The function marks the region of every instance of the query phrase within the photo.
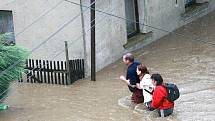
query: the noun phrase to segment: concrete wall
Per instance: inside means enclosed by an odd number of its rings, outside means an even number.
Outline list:
[[[10,0],[12,1],[4,0],[0,0],[1,5],[0,6],[0,10],[13,10],[14,25],[16,38],[16,44],[27,48],[31,50],[35,48],[54,33],[59,30],[62,26],[68,22],[80,13],[80,6],[74,5],[67,2],[59,2],[62,0]],[[83,58],[84,54],[83,47],[83,37],[78,37],[82,35],[81,16],[79,15],[74,21],[69,24],[44,44],[33,52],[30,58],[41,59],[52,59],[55,55],[61,51],[62,53],[57,57],[53,60],[65,60],[64,41],[68,41],[69,45],[69,53],[70,59],[79,58]],[[79,4],[81,0],[70,0]],[[42,18],[32,25],[31,24],[40,17]],[[28,26],[31,25],[29,28],[22,32],[24,28]],[[42,17],[40,16],[46,13],[48,13]],[[53,10],[52,8],[57,5]],[[50,9],[50,12],[46,12],[49,11]],[[80,38],[77,40],[75,39]]]
[[[139,0],[139,6],[140,22],[144,23],[144,24],[158,28],[160,28],[171,31],[172,30],[174,30],[178,25],[178,20],[180,20],[180,14],[184,12],[184,10],[183,1],[179,0],[177,5],[175,2],[175,0],[170,0],[172,1],[166,0],[161,0],[163,1],[158,0],[154,1],[150,0]],[[146,26],[140,25],[140,28],[143,33],[148,32],[153,30],[154,32],[154,29]]]
[[[208,0],[210,4],[209,5],[209,9],[208,7],[210,13],[212,11],[215,10],[215,1],[213,0]]]
[[[82,17],[80,13],[81,9],[80,5],[75,5],[68,2],[59,2],[62,0],[32,0],[34,1],[26,0],[8,1],[4,0],[0,0],[0,10],[12,10],[13,12],[15,33],[16,37],[16,44],[32,50],[49,37],[65,24],[79,14],[78,18],[68,25],[44,44],[33,52],[30,58],[41,59],[51,59],[62,50],[62,54],[53,60],[65,60],[64,45],[64,41],[68,41],[70,43],[69,53],[70,59],[79,58],[86,58],[86,70],[88,76],[90,72],[91,49],[90,44],[90,8],[82,7]],[[127,42],[126,30],[126,25],[124,20],[119,19],[106,15],[102,13],[96,12],[96,55],[97,71],[121,58],[124,51],[123,45]],[[96,9],[100,9],[109,13],[120,16],[125,17],[124,0],[118,0],[114,1],[110,0],[96,0]],[[83,5],[89,6],[90,4],[88,0],[70,0],[79,4],[81,1]],[[57,5],[57,7],[53,9],[32,25],[31,25],[34,21],[38,19],[42,15]],[[30,25],[31,26],[23,32],[22,32],[24,28]]]
[[[47,11],[57,4],[59,4],[58,6],[47,14],[21,34],[16,36],[16,40],[17,44],[28,48],[33,49],[55,32],[63,25],[70,20],[79,14],[78,18],[76,19],[56,35],[47,42],[40,48],[33,52],[32,58],[43,59],[47,59],[51,58],[61,50],[64,51],[64,41],[67,40],[70,44],[69,54],[70,59],[79,58],[86,58],[86,70],[88,76],[90,73],[91,52],[90,39],[91,41],[90,32],[90,9],[82,6],[76,5],[66,2],[59,3],[60,0],[21,0],[10,1],[0,0],[0,10],[12,10],[14,15],[14,20],[15,34],[17,34]],[[175,0],[138,0],[140,22],[150,26],[146,26],[140,25],[140,29],[142,33],[146,33],[152,31],[152,36],[136,47],[142,47],[164,36],[169,33],[155,29],[154,27],[170,31],[172,31],[206,14],[215,9],[215,1],[211,0],[206,10],[192,18],[188,21],[181,16],[185,11],[184,0],[178,0],[177,5]],[[121,58],[122,54],[126,51],[122,46],[127,43],[126,22],[125,20],[114,17],[98,12],[96,12],[96,62],[97,71]],[[124,0],[96,0],[96,9],[125,18],[125,5]],[[70,0],[79,4],[81,2],[85,7],[90,5],[90,0]],[[65,58],[64,52],[54,60],[64,60]],[[82,17],[80,14],[82,8]]]
[[[96,12],[96,55],[97,71],[101,69],[109,64],[114,62],[119,59],[122,55],[124,51],[123,45],[127,42],[126,28],[126,24],[124,20],[113,17],[99,12]],[[123,0],[96,0],[96,9],[100,10],[119,16],[125,17],[125,13],[124,2]],[[90,11],[87,11],[85,15],[84,16],[84,21],[86,36],[86,51],[87,57],[86,55],[87,62],[87,66],[90,67],[90,64],[91,60],[90,53],[91,46],[90,45],[90,31],[88,31],[90,28]],[[83,1],[83,5],[90,5],[90,3],[86,1]],[[88,68],[88,73],[90,73],[90,68]],[[85,9],[85,8],[86,7],[82,8]]]
[[[150,26],[145,26],[141,24],[140,25],[140,31],[143,33],[153,32],[153,33],[152,37],[147,39],[144,43],[142,43],[137,47],[142,47],[142,46],[150,43],[166,35],[169,32],[165,32],[158,29],[161,29],[166,30],[170,32],[198,18],[203,16],[212,11],[215,9],[215,1],[213,0],[209,0],[209,4],[207,8],[195,13],[188,18],[183,18],[183,16],[182,16],[185,12],[185,1],[183,0],[177,0],[177,4],[176,5],[176,0],[170,0],[172,1],[166,0],[138,0],[139,6],[139,11],[140,23],[143,23]],[[157,29],[156,29],[154,28],[159,28]]]

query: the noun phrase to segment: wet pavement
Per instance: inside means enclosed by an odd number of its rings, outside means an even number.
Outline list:
[[[119,75],[125,74],[126,67],[120,60],[97,73],[97,82],[92,82],[87,79],[78,81],[70,86],[64,86],[40,84],[15,83],[12,87],[11,93],[5,101],[5,103],[10,105],[10,109],[0,112],[0,121],[215,121],[215,115],[215,63],[215,12],[210,13],[210,14],[176,30],[177,33],[181,33],[192,38],[193,39],[198,38],[197,40],[193,40],[183,37],[178,36],[173,33],[139,50],[134,52],[135,56],[149,68],[150,73],[160,73],[166,82],[173,82],[177,84],[181,92],[181,97],[176,102],[174,113],[172,116],[165,118],[158,118],[156,112],[151,112],[147,111],[140,105],[134,109],[118,104],[118,101],[131,94],[128,90],[126,85],[119,80],[118,79]]]

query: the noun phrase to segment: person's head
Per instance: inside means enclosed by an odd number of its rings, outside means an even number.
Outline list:
[[[127,65],[129,65],[133,63],[134,61],[134,56],[130,53],[125,53],[127,54],[123,55],[123,62]]]
[[[149,74],[149,73],[146,66],[143,64],[137,66],[137,70],[136,71],[137,75],[142,75]]]
[[[159,74],[152,74],[151,78],[153,81],[155,86],[158,86],[163,84],[163,79],[161,75]]]

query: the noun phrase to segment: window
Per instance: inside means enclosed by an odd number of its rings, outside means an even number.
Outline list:
[[[14,30],[13,21],[12,11],[1,11],[0,9],[0,33],[2,34],[7,33],[11,33],[10,36],[7,37],[6,43],[9,44],[14,44],[15,42]]]

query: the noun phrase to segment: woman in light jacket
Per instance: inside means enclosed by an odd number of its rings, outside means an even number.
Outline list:
[[[147,103],[152,101],[152,95],[154,87],[153,82],[150,75],[149,74],[149,73],[146,66],[143,64],[142,64],[138,66],[136,72],[137,72],[137,76],[138,74],[141,81],[140,80],[140,84],[136,84],[136,87],[143,90],[144,102],[145,107]]]

